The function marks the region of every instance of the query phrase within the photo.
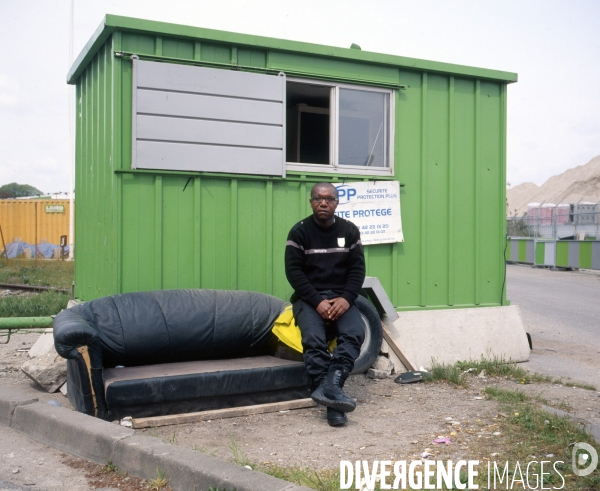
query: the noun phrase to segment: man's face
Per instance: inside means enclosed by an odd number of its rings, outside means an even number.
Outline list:
[[[313,189],[310,201],[314,216],[319,221],[323,223],[330,221],[332,219],[338,204],[337,194],[335,188],[332,186],[322,186]]]

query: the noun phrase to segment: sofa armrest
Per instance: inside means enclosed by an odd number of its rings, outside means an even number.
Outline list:
[[[97,331],[91,327],[85,318],[78,314],[69,310],[66,310],[59,313],[55,318],[53,331],[55,348],[58,354],[64,358],[69,359],[78,359],[80,355],[76,348],[84,346],[101,348],[100,341]]]
[[[68,373],[70,377],[67,393],[70,401],[82,412],[102,418],[106,416],[106,407],[102,373],[103,367],[103,354],[101,341],[96,330],[91,326],[85,318],[73,311],[66,310],[56,316],[53,329],[55,348],[58,354],[68,360]]]

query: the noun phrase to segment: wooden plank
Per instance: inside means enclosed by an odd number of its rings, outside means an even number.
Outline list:
[[[403,353],[384,322],[382,322],[383,336],[385,340],[388,344],[394,353],[401,361],[407,369],[409,371],[413,371],[417,370],[414,364],[409,361]]]
[[[256,414],[260,414],[297,409],[307,408],[316,406],[316,402],[309,398],[295,400],[255,405],[189,413],[143,418],[136,418],[132,420],[133,428],[137,429],[170,425],[177,424],[184,424],[210,420],[240,417]]]

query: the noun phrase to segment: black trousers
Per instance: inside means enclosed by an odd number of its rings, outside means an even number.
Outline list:
[[[336,321],[326,321],[318,313],[315,308],[299,299],[293,303],[293,312],[295,320],[302,333],[302,339],[304,362],[308,372],[312,379],[315,387],[319,385],[327,372],[330,365],[338,366],[351,372],[360,352],[360,348],[364,339],[364,325],[357,307],[352,303],[347,311]],[[325,299],[337,298],[340,294],[329,290],[318,293]],[[337,345],[332,354],[328,350],[328,342],[337,337]]]

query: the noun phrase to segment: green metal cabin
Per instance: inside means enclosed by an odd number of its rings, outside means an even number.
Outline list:
[[[404,242],[364,246],[368,275],[378,277],[397,310],[409,310],[506,305],[504,286],[506,121],[506,86],[518,78],[512,73],[290,41],[107,15],[68,73],[68,83],[76,85],[76,236],[75,295],[83,301],[121,292],[177,288],[251,289],[287,299],[292,292],[284,273],[284,244],[291,225],[311,213],[308,199],[311,186],[318,181],[341,182],[399,180]],[[213,85],[233,92],[244,89],[254,96],[222,97],[216,110],[239,110],[248,98],[266,103],[278,96],[279,112],[272,110],[257,130],[238,133],[213,128],[216,156],[190,141],[187,119],[175,114],[164,138],[155,124],[157,107],[177,100],[183,115],[194,110],[187,98],[194,90],[196,77],[214,78]],[[377,138],[361,141],[352,136],[369,127],[369,117],[348,118],[343,105],[348,94],[380,103],[382,118]],[[368,144],[383,146],[377,162],[347,162],[346,148]],[[298,117],[312,118],[302,131],[314,130],[301,142]],[[191,118],[196,131],[204,131],[204,120]],[[173,83],[178,86],[166,95],[163,89]],[[264,115],[249,106],[246,113]]]

